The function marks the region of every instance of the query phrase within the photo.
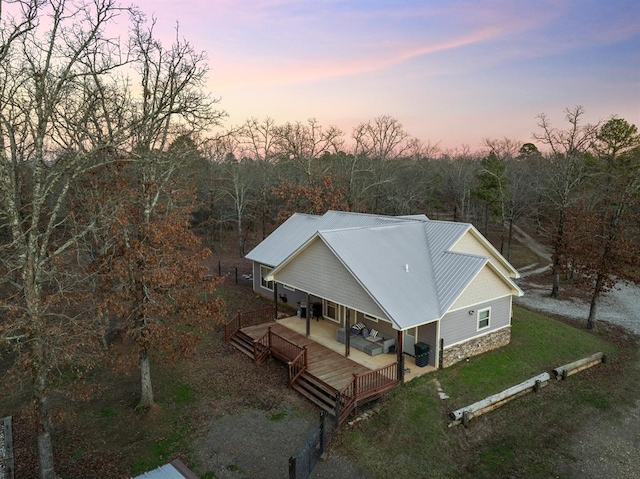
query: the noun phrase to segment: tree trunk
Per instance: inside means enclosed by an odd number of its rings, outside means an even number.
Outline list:
[[[560,276],[556,266],[554,265],[552,273],[552,284],[551,297],[554,298],[558,298],[559,294],[559,286]]]
[[[49,405],[49,399],[47,391],[47,374],[40,361],[37,359],[35,383],[35,400],[37,409],[38,431],[37,441],[38,455],[38,475],[39,479],[56,479],[56,475],[54,467],[54,459],[51,435],[52,423]],[[41,355],[42,351],[37,351],[36,354]],[[45,360],[41,357],[41,361]]]
[[[552,280],[553,281],[551,295],[552,298],[558,298],[559,294],[560,271],[562,264],[561,258],[564,253],[564,240],[565,218],[565,211],[563,208],[560,212],[558,225],[558,229],[556,233],[555,249],[553,257]]]
[[[596,316],[597,308],[597,302],[601,292],[604,281],[603,275],[598,274],[596,280],[590,304],[589,314],[587,322],[587,329],[594,331],[597,329],[597,320]]]
[[[139,403],[135,409],[150,409],[154,404],[149,357],[146,348],[141,348],[139,360],[141,375],[141,398]]]
[[[513,218],[510,218],[509,221],[508,238],[507,245],[506,258],[509,262],[510,260],[510,256],[512,244],[513,234]]]

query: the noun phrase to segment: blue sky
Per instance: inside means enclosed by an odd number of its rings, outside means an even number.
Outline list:
[[[483,138],[507,138],[527,142],[536,128],[536,115],[545,112],[556,126],[564,126],[563,109],[581,104],[586,110],[585,121],[593,122],[616,115],[640,126],[640,2],[621,0],[504,0],[372,1],[216,0],[143,0],[136,2],[143,11],[158,18],[158,31],[169,41],[177,21],[183,34],[197,49],[207,51],[210,66],[209,85],[212,94],[221,97],[221,107],[230,114],[226,126],[242,123],[247,117],[271,117],[280,122],[317,118],[323,126],[336,125],[349,134],[355,125],[386,113],[398,119],[412,136],[434,143],[439,142],[443,149],[469,145],[473,151],[481,147]]]

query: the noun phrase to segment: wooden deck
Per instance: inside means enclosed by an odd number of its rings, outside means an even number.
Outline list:
[[[372,370],[337,353],[298,333],[278,323],[271,322],[253,326],[242,328],[243,332],[255,340],[261,338],[271,326],[272,331],[298,345],[307,347],[308,361],[308,372],[337,390],[341,390],[351,381],[354,373],[358,375]]]

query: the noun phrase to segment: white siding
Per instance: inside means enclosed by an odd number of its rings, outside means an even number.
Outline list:
[[[388,320],[387,316],[377,305],[369,295],[328,248],[320,238],[316,238],[303,250],[296,255],[295,259],[284,266],[276,275],[276,281],[288,284],[302,290],[307,291],[316,296],[325,298],[340,304],[349,306],[360,311]]]
[[[512,290],[496,272],[491,269],[489,265],[485,265],[475,278],[465,289],[449,310],[451,311],[462,308],[467,308],[488,300],[512,294]]]
[[[440,334],[444,341],[444,347],[449,346],[496,330],[509,325],[511,321],[511,295],[501,298],[473,305],[473,307],[450,312],[445,315],[441,321],[441,329]],[[491,307],[491,314],[489,327],[478,331],[477,327],[478,323],[477,311]],[[471,310],[473,313],[469,314]]]

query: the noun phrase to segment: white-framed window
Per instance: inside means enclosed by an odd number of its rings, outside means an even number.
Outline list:
[[[325,307],[324,316],[335,321],[337,321],[337,314],[338,308],[336,303],[332,301],[326,300],[325,299],[324,305]]]
[[[485,309],[479,310],[477,314],[477,329],[479,330],[487,328],[490,326],[490,322],[491,308],[487,308]]]
[[[375,317],[365,313],[363,313],[364,320],[365,319],[376,323],[379,321],[378,318]]]
[[[283,284],[283,288],[293,292],[297,291],[296,290],[295,288],[286,284]]]
[[[260,268],[261,286],[266,289],[272,291],[274,286],[272,281],[266,281],[265,278],[271,273],[272,269],[268,267],[264,266],[261,265]]]

